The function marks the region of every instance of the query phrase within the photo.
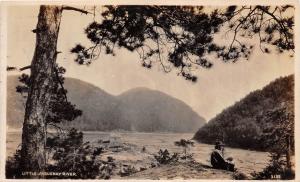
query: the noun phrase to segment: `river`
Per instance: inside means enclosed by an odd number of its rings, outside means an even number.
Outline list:
[[[96,143],[100,140],[108,140],[117,144],[122,143],[131,147],[132,150],[108,152],[103,155],[103,157],[111,156],[118,161],[122,161],[122,163],[127,163],[142,166],[146,163],[150,163],[153,158],[153,154],[157,153],[161,149],[167,149],[171,152],[183,152],[182,148],[174,145],[174,142],[183,139],[190,139],[193,137],[193,133],[150,133],[128,132],[84,132],[84,141],[89,141],[92,143]],[[267,164],[269,159],[268,157],[268,153],[264,152],[246,150],[227,147],[225,149],[225,156],[234,158],[236,166],[239,170],[248,175],[254,171],[261,171]],[[194,147],[190,147],[187,151],[193,155],[195,160],[204,164],[210,165],[210,154],[214,147],[213,145],[204,144],[195,142]],[[7,148],[6,156],[12,156],[19,145],[21,140],[21,131],[7,131],[6,150]],[[140,152],[144,146],[146,152],[142,153]]]

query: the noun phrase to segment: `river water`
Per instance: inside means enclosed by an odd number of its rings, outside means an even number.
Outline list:
[[[122,163],[126,163],[138,165],[142,166],[147,164],[148,165],[154,160],[153,155],[157,153],[160,149],[167,149],[171,152],[183,152],[182,148],[174,145],[174,142],[183,139],[190,139],[193,137],[193,133],[149,133],[127,132],[84,132],[84,140],[92,143],[96,143],[100,140],[110,140],[111,143],[120,144],[125,144],[132,149],[125,151],[120,151],[108,152],[103,155],[103,157],[111,156],[118,161],[122,161]],[[244,173],[249,175],[252,171],[261,171],[267,164],[269,159],[268,157],[268,153],[264,152],[246,150],[226,147],[225,150],[225,157],[233,157],[237,168]],[[187,152],[193,154],[195,160],[204,164],[210,165],[210,154],[214,147],[213,145],[204,144],[195,142],[195,146],[189,148]],[[6,147],[7,151],[5,156],[12,156],[16,149],[18,148],[21,141],[21,131],[7,131]],[[147,152],[141,152],[144,147]]]

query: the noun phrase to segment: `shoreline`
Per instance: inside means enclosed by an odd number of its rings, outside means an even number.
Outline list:
[[[113,133],[111,134],[115,133],[128,134],[126,133],[135,134],[154,134],[152,133],[157,134],[179,134],[186,135],[190,134],[194,135],[196,133],[192,132],[168,132],[170,131],[162,132],[161,131],[155,132],[148,132],[140,131],[142,132],[138,131],[119,131],[115,130],[111,131],[99,131],[88,130],[84,131],[80,131],[83,133],[90,134],[97,134],[102,133],[106,134],[109,133]],[[22,128],[18,129],[14,128],[7,128],[6,133],[15,133],[22,132]]]

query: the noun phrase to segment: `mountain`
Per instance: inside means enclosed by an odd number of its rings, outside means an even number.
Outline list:
[[[197,113],[193,111],[191,107],[179,100],[161,92],[152,90],[145,88],[136,88],[128,91],[118,96],[112,95],[93,85],[77,79],[71,78],[66,78],[64,86],[68,91],[68,99],[80,109],[83,111],[83,115],[75,120],[64,124],[65,127],[74,127],[81,130],[98,131],[127,130],[125,131],[156,132],[195,132],[197,128],[201,127],[205,122],[204,118],[200,117]],[[20,94],[15,92],[15,88],[18,84],[18,76],[8,76],[7,85],[7,123],[10,128],[21,128],[23,119],[25,99]]]
[[[200,142],[213,144],[217,140],[223,140],[227,146],[250,149],[261,150],[269,150],[269,144],[270,140],[275,140],[275,138],[266,138],[268,133],[275,128],[283,126],[288,122],[288,125],[293,128],[294,124],[294,76],[292,75],[285,77],[280,77],[263,88],[263,89],[252,92],[238,102],[223,111],[197,131],[193,138]],[[289,116],[288,119],[282,119],[282,116]]]
[[[136,88],[123,93],[117,97],[121,100],[119,110],[124,122],[129,123],[128,125],[132,127],[131,130],[154,131],[173,131],[178,132],[182,131],[185,132],[196,131],[195,127],[204,125],[205,120],[202,118],[188,106],[183,102],[179,100],[169,96],[167,94],[157,91],[144,88]]]

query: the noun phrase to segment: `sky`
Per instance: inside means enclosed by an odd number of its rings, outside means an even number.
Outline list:
[[[89,66],[81,66],[74,62],[74,55],[70,54],[70,49],[77,43],[88,44],[89,42],[85,36],[84,29],[91,21],[92,23],[94,17],[90,15],[83,15],[77,12],[71,11],[64,11],[60,28],[58,44],[58,51],[62,52],[57,59],[58,64],[66,68],[66,77],[73,77],[90,83],[100,88],[113,95],[118,95],[128,90],[138,87],[144,87],[161,91],[181,100],[191,107],[200,115],[209,120],[226,108],[244,97],[253,90],[260,89],[278,77],[289,75],[294,73],[294,59],[287,54],[279,54],[274,51],[270,54],[265,54],[260,51],[257,44],[257,40],[248,40],[248,42],[254,45],[255,49],[249,60],[241,60],[235,63],[225,63],[215,58],[213,61],[214,65],[211,69],[198,68],[194,73],[199,77],[197,83],[192,83],[177,75],[178,70],[174,70],[170,73],[164,73],[158,65],[149,70],[142,67],[140,63],[138,54],[129,52],[123,49],[117,51],[114,57],[103,54]],[[31,32],[36,26],[39,7],[35,6],[12,6],[8,8],[7,31],[8,35],[7,38],[7,65],[12,66],[21,67],[29,65],[33,56],[35,44],[35,34]],[[215,38],[220,43],[229,43],[230,36],[219,35]],[[96,19],[101,17],[97,15]],[[12,72],[10,74],[17,74]]]

